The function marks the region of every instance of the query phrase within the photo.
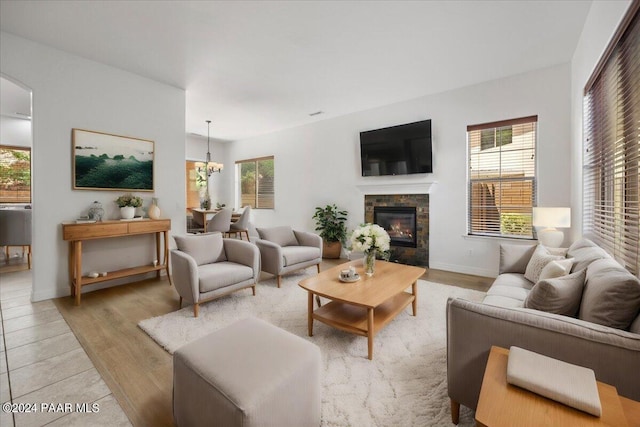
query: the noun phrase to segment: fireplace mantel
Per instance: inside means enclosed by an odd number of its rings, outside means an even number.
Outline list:
[[[413,182],[381,183],[360,183],[355,185],[363,194],[370,195],[382,195],[405,194],[429,194],[432,192],[437,181],[425,182],[421,182],[411,181]]]

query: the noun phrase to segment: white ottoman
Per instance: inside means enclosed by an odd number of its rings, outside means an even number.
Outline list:
[[[320,426],[321,392],[320,368],[321,360],[319,348],[306,340],[256,318],[247,318],[199,339],[180,348],[174,353],[173,408],[175,424],[182,427],[199,426],[235,426],[250,427],[263,426],[290,427]]]

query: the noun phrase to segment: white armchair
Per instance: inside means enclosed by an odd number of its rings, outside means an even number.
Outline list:
[[[282,227],[264,228],[257,228],[260,239],[255,242],[260,250],[261,262],[263,271],[276,275],[277,279],[277,286],[281,287],[281,276],[289,272],[315,265],[320,273],[320,264],[322,260],[322,239],[317,235],[312,233],[292,230],[290,226],[280,226]]]
[[[220,233],[209,233],[196,235],[173,236],[179,248],[171,251],[171,267],[174,285],[180,297],[180,308],[184,299],[194,305],[194,316],[198,317],[200,304],[204,303],[244,288],[251,287],[255,297],[255,286],[258,280],[260,272],[260,255],[257,247],[248,242],[234,239],[224,239]]]

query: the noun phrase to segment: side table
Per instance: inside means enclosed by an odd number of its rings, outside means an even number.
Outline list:
[[[597,385],[602,407],[602,417],[596,417],[516,386],[507,383],[506,376],[509,351],[503,348],[492,346],[486,367],[476,413],[476,420],[477,426],[495,427],[505,427],[517,425],[521,427],[534,426],[629,426],[629,424],[619,396],[615,387],[597,381]]]

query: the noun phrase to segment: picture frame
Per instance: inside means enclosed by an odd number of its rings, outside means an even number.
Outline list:
[[[96,190],[150,192],[154,192],[154,171],[155,141],[137,138],[81,129],[73,128],[72,133],[72,184],[74,190]]]

